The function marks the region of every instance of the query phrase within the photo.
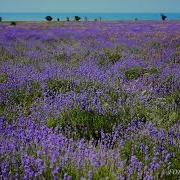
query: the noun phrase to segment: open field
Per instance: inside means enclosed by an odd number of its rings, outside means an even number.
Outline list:
[[[180,22],[147,22],[85,22],[35,23],[22,23],[12,26],[5,23],[0,23],[0,179],[62,179],[66,180],[75,179],[113,179],[143,179],[147,180],[156,179],[178,179],[180,175]]]

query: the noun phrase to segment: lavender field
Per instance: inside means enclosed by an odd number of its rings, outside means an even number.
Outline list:
[[[58,179],[71,180],[127,179],[131,180],[140,179],[146,180],[161,179],[178,179],[180,175],[180,22],[151,22],[82,22],[22,23],[12,26],[5,23],[0,24],[0,179],[6,180],[17,179],[57,180]]]

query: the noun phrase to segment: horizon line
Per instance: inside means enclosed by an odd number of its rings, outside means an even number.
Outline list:
[[[115,14],[120,13],[118,14],[123,13],[148,13],[146,14],[153,13],[161,13],[159,14],[164,13],[179,13],[180,15],[180,12],[0,12],[0,14],[3,13],[88,13],[92,14],[99,13],[103,13],[110,14],[108,13]]]

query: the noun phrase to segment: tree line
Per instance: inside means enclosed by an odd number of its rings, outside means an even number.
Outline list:
[[[51,16],[47,16],[45,17],[46,21],[50,21],[49,22],[53,20],[53,17]],[[165,21],[167,18],[167,16],[163,14],[160,14],[162,21]],[[74,16],[74,21],[80,21],[81,19],[82,18],[78,16]],[[99,21],[97,20],[102,21],[102,17],[99,17],[99,19],[94,19],[94,21]],[[16,25],[16,22],[12,21],[14,22],[11,22],[11,25]],[[70,18],[68,17],[66,17],[66,21],[70,21]],[[86,17],[83,19],[86,21],[88,21],[88,18]],[[3,20],[1,16],[0,18],[0,22],[4,21]],[[60,21],[60,18],[57,18],[57,21]],[[138,21],[138,18],[135,18],[135,21]]]

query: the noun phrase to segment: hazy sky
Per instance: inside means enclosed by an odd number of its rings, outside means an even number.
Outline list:
[[[0,0],[0,12],[159,12],[180,12],[180,0]]]

